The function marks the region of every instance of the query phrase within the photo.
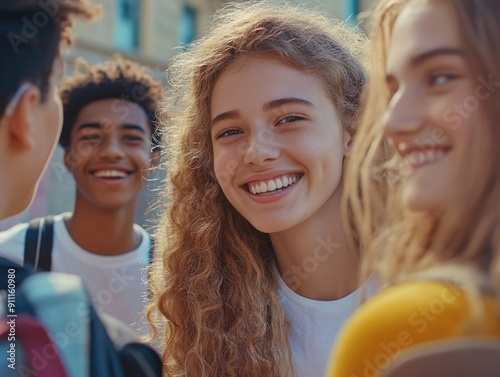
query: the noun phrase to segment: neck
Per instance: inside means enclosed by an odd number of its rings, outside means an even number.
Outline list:
[[[65,224],[72,239],[81,247],[87,251],[95,254],[104,255],[117,255],[124,254],[137,248],[141,241],[141,234],[134,231],[135,203],[127,208],[113,209],[110,210],[88,205],[77,198],[76,204],[73,214],[65,220]]]
[[[348,246],[340,212],[340,195],[336,195],[332,202],[323,206],[311,219],[291,229],[270,235],[277,262],[278,269],[285,283],[298,294],[311,299],[327,301],[341,298],[351,293],[359,286],[358,276],[359,255],[356,250],[351,250]]]

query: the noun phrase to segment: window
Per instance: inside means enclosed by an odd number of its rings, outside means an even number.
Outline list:
[[[129,51],[138,49],[139,45],[139,33],[140,29],[139,25],[140,17],[140,0],[118,0],[118,12],[115,23],[114,42],[115,46],[117,49]]]
[[[196,9],[188,5],[184,5],[181,12],[178,29],[178,40],[180,45],[187,45],[193,41],[196,35],[196,22],[197,14]]]

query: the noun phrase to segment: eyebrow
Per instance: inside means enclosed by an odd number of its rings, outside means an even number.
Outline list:
[[[442,55],[457,56],[465,56],[461,50],[454,48],[442,47],[444,48],[438,48],[427,51],[420,54],[414,57],[410,61],[410,66],[415,67],[422,64],[426,61]],[[394,76],[390,72],[386,72],[386,76],[385,78],[387,83],[389,84],[395,80]]]
[[[104,125],[98,122],[92,122],[88,123],[84,123],[78,126],[77,131],[78,132],[79,132],[85,129],[96,129],[100,130],[104,128]],[[123,130],[135,130],[140,132],[144,134],[146,134],[144,128],[138,125],[134,124],[124,124],[119,127]]]
[[[270,101],[266,103],[265,103],[263,107],[264,111],[268,111],[277,108],[287,105],[297,104],[301,105],[305,105],[311,107],[315,107],[311,102],[304,99],[294,97],[290,97],[288,98],[284,98]]]
[[[424,52],[412,58],[410,63],[413,67],[419,65],[428,60],[436,57],[442,55],[463,56],[463,52],[461,50],[454,48],[442,47],[444,48],[438,48]]]
[[[305,105],[311,107],[316,107],[309,101],[304,99],[293,97],[289,97],[285,98],[281,98],[267,102],[263,105],[263,110],[268,111],[287,105],[297,104],[301,105]],[[236,110],[233,110],[219,114],[212,119],[211,124],[212,126],[218,122],[225,120],[238,118],[241,114]]]
[[[212,126],[221,121],[231,119],[235,119],[239,117],[241,115],[240,114],[238,111],[234,110],[231,111],[230,111],[219,114],[213,118],[211,122],[211,126]]]

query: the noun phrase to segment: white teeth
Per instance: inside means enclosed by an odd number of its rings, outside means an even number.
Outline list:
[[[418,166],[423,164],[432,163],[440,159],[445,155],[445,151],[441,149],[430,149],[425,151],[414,151],[405,156],[405,160],[409,165],[414,166]]]
[[[115,170],[101,170],[94,173],[94,176],[100,178],[113,178],[117,177],[122,178],[126,177],[127,175],[128,174],[123,171]]]
[[[275,191],[289,186],[297,181],[298,177],[296,175],[292,176],[284,176],[266,181],[255,182],[248,185],[249,190],[253,195],[257,194]]]
[[[404,152],[407,148],[409,146],[405,143],[403,142],[399,142],[401,143],[398,143],[397,147],[400,152]]]

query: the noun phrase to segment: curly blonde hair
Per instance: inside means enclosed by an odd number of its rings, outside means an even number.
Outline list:
[[[295,5],[264,2],[231,4],[217,12],[211,32],[174,58],[169,71],[170,83],[165,110],[170,116],[163,137],[168,152],[165,200],[169,202],[156,233],[157,257],[152,269],[153,301],[148,310],[148,317],[154,328],[162,332],[165,340],[163,358],[168,376],[290,376],[294,374],[288,337],[288,327],[276,293],[276,285],[273,273],[274,256],[268,235],[258,231],[234,209],[225,197],[215,177],[210,130],[210,103],[214,85],[226,67],[243,55],[253,55],[277,57],[290,66],[321,78],[326,91],[339,111],[345,130],[353,136],[362,102],[362,90],[366,81],[365,71],[361,63],[365,40],[361,34],[316,12]]]
[[[470,155],[461,180],[437,214],[411,212],[401,205],[401,161],[396,157],[382,134],[380,123],[389,102],[389,92],[385,78],[386,57],[393,26],[402,9],[414,0],[383,0],[376,9],[372,21],[372,58],[377,64],[372,67],[370,87],[366,107],[352,152],[352,158],[347,169],[343,209],[349,208],[358,230],[362,249],[366,251],[364,266],[365,275],[373,268],[379,273],[384,283],[390,285],[429,268],[452,265],[457,273],[463,273],[464,279],[470,282],[470,271],[488,271],[500,294],[500,207],[498,202],[500,195],[500,129],[499,125],[500,115],[500,91],[496,90],[481,105],[488,115],[489,123],[474,125],[480,129],[472,142]],[[500,49],[497,38],[500,32],[500,2],[493,0],[476,1],[468,0],[426,0],[431,1],[443,1],[457,17],[460,28],[459,32],[473,77],[493,78],[497,83],[500,78]]]

